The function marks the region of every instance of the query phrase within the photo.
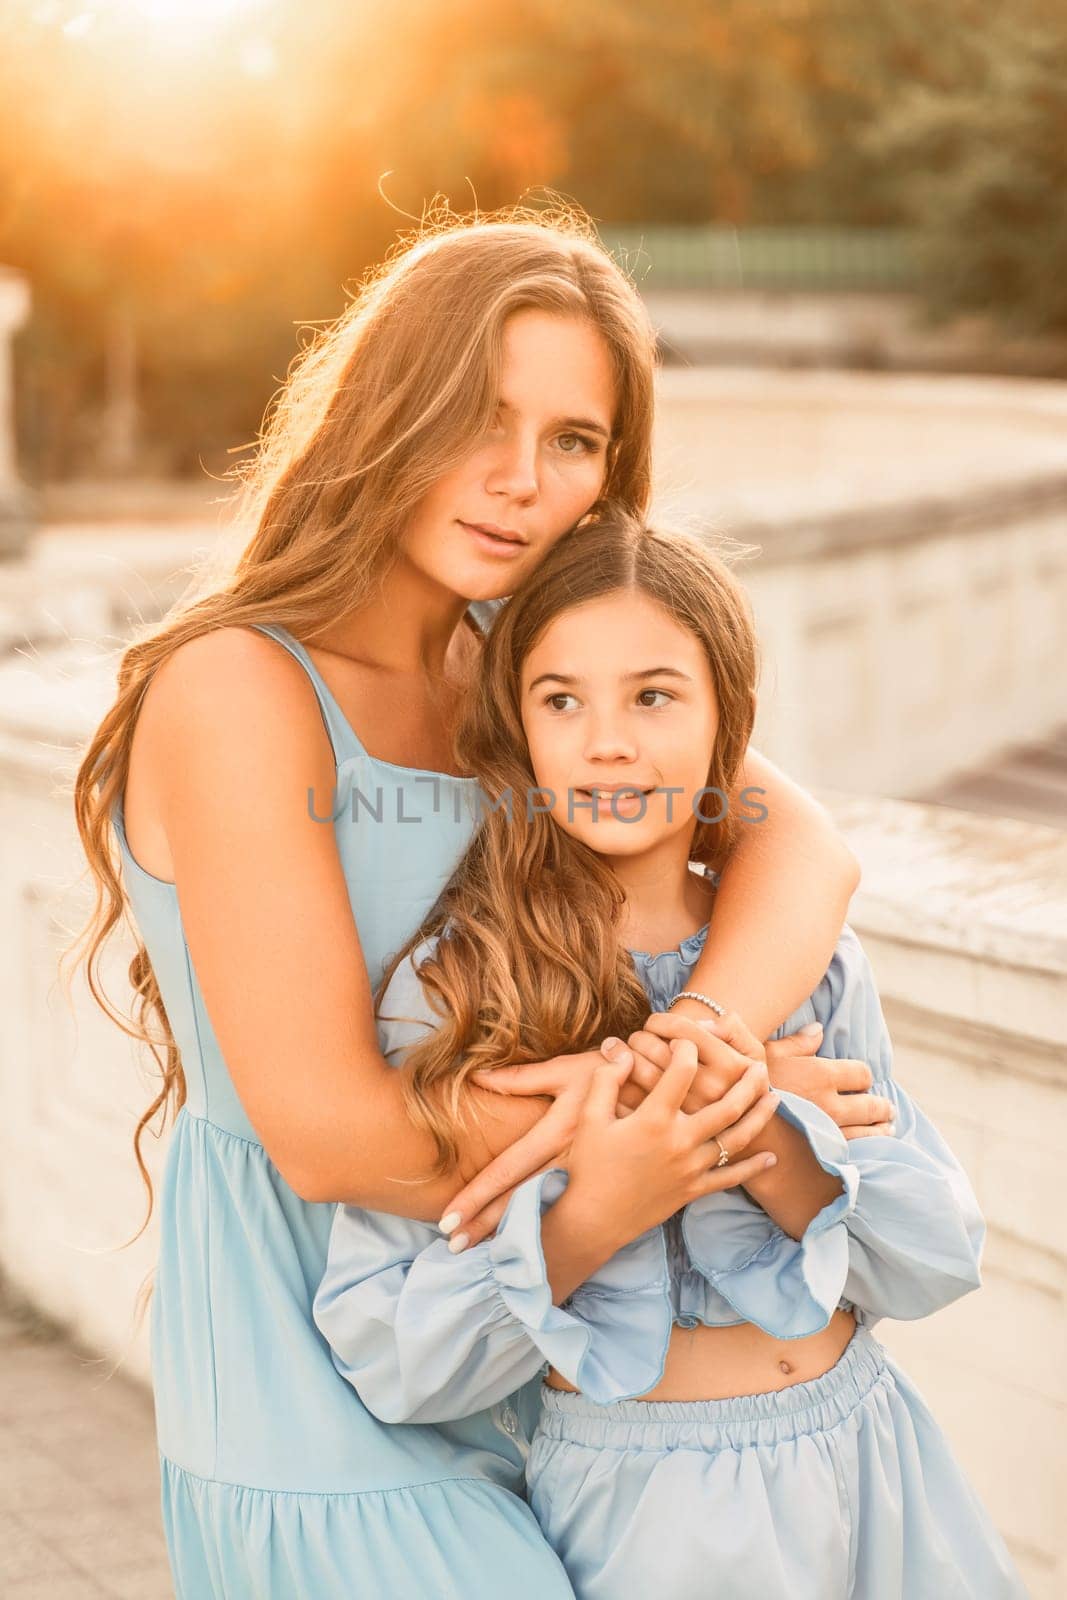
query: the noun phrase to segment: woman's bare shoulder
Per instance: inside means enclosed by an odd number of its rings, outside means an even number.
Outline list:
[[[209,787],[219,803],[239,803],[241,793],[255,792],[265,806],[282,772],[299,779],[302,794],[306,786],[327,786],[334,780],[334,761],[312,684],[302,666],[276,641],[248,627],[228,626],[208,630],[176,647],[159,667],[145,693],[134,730],[124,804],[127,835],[136,858],[159,877],[174,879],[173,844],[177,810],[189,814],[192,795]]]
[[[177,710],[185,698],[214,697],[222,708],[244,695],[284,689],[285,683],[308,684],[306,671],[278,641],[250,626],[228,625],[206,630],[174,648],[157,670],[149,692],[157,701]]]
[[[277,641],[247,626],[226,626],[209,630],[177,646],[158,668],[145,695],[140,714],[146,746],[158,746],[156,753],[191,744],[226,745],[236,737],[252,756],[260,747],[267,754],[284,747],[292,755],[330,748],[311,681],[302,665]]]

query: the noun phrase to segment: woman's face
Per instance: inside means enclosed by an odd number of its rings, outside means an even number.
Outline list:
[[[596,503],[604,483],[616,404],[613,364],[603,338],[589,321],[529,309],[515,314],[505,323],[500,401],[494,425],[463,460],[441,477],[417,506],[402,543],[409,563],[465,599],[491,599],[511,594],[549,551],[550,547]]]
[[[526,657],[521,676],[521,714],[535,779],[555,796],[550,813],[558,825],[606,858],[639,856],[675,846],[685,860],[694,829],[694,797],[706,784],[719,722],[718,702],[703,643],[642,593],[621,592],[569,609],[555,618]],[[640,798],[594,799],[596,789],[653,791]],[[716,795],[697,801],[701,814],[712,821],[721,808]]]

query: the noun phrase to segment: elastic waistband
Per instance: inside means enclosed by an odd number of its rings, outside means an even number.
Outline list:
[[[542,1409],[537,1431],[548,1437],[598,1447],[641,1449],[693,1448],[707,1451],[765,1445],[836,1428],[878,1384],[890,1378],[885,1350],[868,1331],[858,1326],[845,1350],[833,1367],[820,1377],[773,1392],[725,1399],[679,1402],[629,1400],[599,1405],[586,1397],[541,1385]]]

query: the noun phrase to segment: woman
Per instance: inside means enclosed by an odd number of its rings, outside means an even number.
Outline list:
[[[526,1473],[530,1504],[581,1600],[694,1600],[943,1600],[1022,1600],[1022,1583],[922,1398],[868,1330],[880,1317],[923,1317],[977,1287],[984,1226],[968,1179],[937,1131],[893,1077],[891,1049],[869,963],[850,928],[842,933],[825,976],[790,1024],[822,1023],[829,1050],[870,1060],[896,1120],[894,1135],[850,1142],[806,1099],[768,1092],[761,1044],[733,1017],[728,1044],[693,1024],[688,1039],[660,1036],[718,914],[706,867],[722,859],[730,822],[707,807],[707,788],[732,790],[755,710],[756,643],[744,591],[704,546],[611,516],[561,539],[496,621],[457,750],[495,802],[530,787],[555,797],[546,814],[493,808],[441,899],[384,978],[379,1011],[385,1049],[400,1043],[414,1099],[446,1159],[458,1126],[452,1105],[464,1077],[527,1054],[591,1043],[612,1027],[628,1035],[652,1089],[628,1122],[617,1119],[616,1068],[604,1064],[563,1165],[522,1184],[492,1241],[456,1254],[425,1224],[341,1206],[314,1314],[347,1378],[373,1412],[389,1422],[453,1420],[493,1404],[549,1366]],[[711,1104],[678,1115],[699,1074],[716,1084]],[[686,1205],[675,1205],[680,1170],[691,1178]],[[720,1182],[733,1169],[744,1189]]]
[[[468,1146],[452,1170],[433,1176],[435,1149],[378,1048],[371,994],[385,963],[434,903],[475,829],[474,781],[455,771],[451,736],[476,666],[481,635],[470,603],[500,600],[610,494],[638,513],[649,498],[654,340],[637,295],[579,218],[509,216],[439,228],[388,262],[297,368],[273,413],[252,486],[254,532],[233,566],[123,653],[116,701],[91,741],[78,775],[75,812],[102,903],[88,931],[90,971],[128,899],[142,939],[131,967],[141,1036],[162,1041],[163,1086],[148,1114],[178,1110],[164,1177],[161,1250],[153,1306],[153,1364],[165,1528],[179,1597],[490,1596],[567,1596],[570,1585],[521,1497],[524,1425],[533,1417],[534,1394],[453,1425],[398,1430],[378,1423],[338,1375],[311,1316],[335,1201],[434,1220],[485,1158]],[[855,865],[815,804],[750,751],[743,781],[763,789],[768,821],[744,830],[723,873],[717,926],[691,987],[726,998],[764,1035],[781,1022],[826,967],[855,879]],[[586,1051],[538,1067],[551,1107],[470,1087],[470,1105],[494,1103],[505,1165],[461,1216],[472,1244],[487,1233],[508,1189],[566,1149],[598,1054]],[[707,1016],[699,999],[677,1009]]]

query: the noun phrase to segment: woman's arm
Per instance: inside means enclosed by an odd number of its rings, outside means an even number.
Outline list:
[[[740,814],[766,808],[766,820],[741,823],[740,836],[722,872],[706,946],[688,984],[741,1015],[759,1039],[764,1039],[811,994],[827,968],[859,878],[858,864],[822,806],[764,757],[750,748],[734,806],[745,787],[762,790]],[[674,1009],[697,1020],[709,1014],[698,1001],[680,1001]]]
[[[333,827],[316,822],[307,801],[311,790],[320,816],[333,795],[337,769],[313,691],[302,668],[272,640],[250,629],[222,628],[187,642],[165,662],[151,685],[146,757],[171,855],[186,938],[214,1033],[245,1111],[285,1181],[306,1200],[349,1202],[435,1221],[462,1182],[484,1161],[482,1143],[473,1135],[455,1172],[429,1181],[436,1153],[432,1138],[409,1119],[398,1074],[379,1049],[369,980]],[[544,1117],[545,1104],[471,1087],[470,1104],[482,1103],[513,1141]],[[523,1178],[565,1147],[565,1139],[531,1153]]]

